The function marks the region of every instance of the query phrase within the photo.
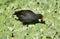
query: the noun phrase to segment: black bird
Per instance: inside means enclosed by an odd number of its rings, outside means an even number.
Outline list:
[[[41,23],[45,24],[45,22],[42,14],[35,14],[33,11],[29,10],[20,10],[22,11],[17,11],[12,15],[15,15],[19,18],[17,20],[21,21],[21,23],[22,21],[24,25],[28,24],[26,25],[30,24],[34,24],[39,23],[39,20],[40,18],[41,20],[40,24]]]
[[[15,19],[20,21],[23,22],[24,25],[27,25],[27,28],[29,24],[32,24],[41,23],[45,24],[44,18],[42,14],[35,14],[33,11],[29,10],[20,10],[22,11],[17,11],[12,15],[16,15],[18,18],[19,19]],[[39,19],[41,19],[41,22],[39,22]],[[25,38],[23,39],[26,39],[26,35]],[[25,34],[28,35],[28,34],[29,33]],[[28,31],[28,28],[27,29]]]

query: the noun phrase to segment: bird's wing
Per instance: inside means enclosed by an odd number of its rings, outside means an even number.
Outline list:
[[[31,17],[29,17],[21,15],[20,18],[21,21],[26,22],[30,22],[34,19],[31,19]]]

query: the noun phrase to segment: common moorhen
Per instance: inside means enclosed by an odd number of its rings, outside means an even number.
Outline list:
[[[45,24],[44,17],[42,14],[35,14],[33,11],[29,10],[20,10],[22,11],[17,11],[12,15],[16,15],[18,18],[19,19],[15,19],[20,21],[23,22],[24,25],[29,24],[41,23]],[[41,22],[39,22],[39,19],[41,19]]]

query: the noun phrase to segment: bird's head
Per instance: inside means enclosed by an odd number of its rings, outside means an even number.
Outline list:
[[[40,19],[41,19],[41,23],[45,24],[44,17],[42,14],[37,14],[37,18]]]

